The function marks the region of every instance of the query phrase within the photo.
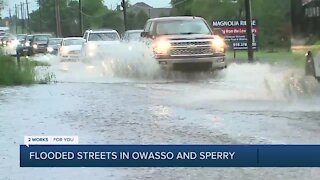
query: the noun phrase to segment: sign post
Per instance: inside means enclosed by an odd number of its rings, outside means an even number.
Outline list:
[[[248,60],[249,62],[253,62],[253,49],[252,45],[253,41],[252,24],[251,7],[251,0],[247,0],[245,1],[246,17],[246,22],[247,36],[248,52]]]

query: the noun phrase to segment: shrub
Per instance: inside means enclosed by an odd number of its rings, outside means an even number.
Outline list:
[[[34,64],[27,60],[22,60],[20,64],[18,64],[16,60],[14,58],[6,56],[0,55],[0,85],[28,85],[36,83],[36,79],[35,66]]]

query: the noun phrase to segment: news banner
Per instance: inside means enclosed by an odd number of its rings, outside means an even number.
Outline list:
[[[320,145],[85,145],[79,144],[79,138],[76,136],[25,136],[24,141],[24,145],[20,145],[20,166],[23,167],[320,167]]]

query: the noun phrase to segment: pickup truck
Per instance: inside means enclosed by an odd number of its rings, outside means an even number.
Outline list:
[[[225,44],[223,39],[213,34],[212,30],[204,19],[200,17],[188,16],[178,16],[176,17],[166,17],[150,19],[146,22],[143,32],[141,33],[142,41],[146,43],[151,48],[154,57],[163,68],[176,70],[185,69],[194,69],[209,70],[222,69],[227,67],[225,52]]]

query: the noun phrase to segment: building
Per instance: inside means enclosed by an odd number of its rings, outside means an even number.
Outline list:
[[[292,18],[293,33],[293,37],[299,39],[306,39],[306,43],[315,43],[311,41],[315,41],[320,38],[320,30],[319,32],[320,26],[320,0],[291,0]]]
[[[128,12],[137,13],[139,13],[141,11],[145,12],[150,18],[155,18],[165,16],[170,16],[172,12],[172,8],[154,8],[151,6],[147,4],[142,2],[139,2],[133,5],[128,8]]]

